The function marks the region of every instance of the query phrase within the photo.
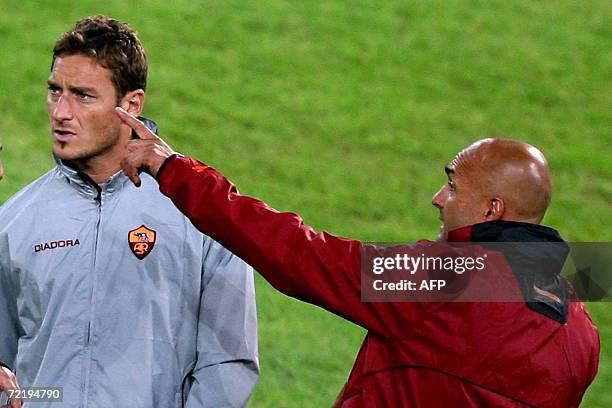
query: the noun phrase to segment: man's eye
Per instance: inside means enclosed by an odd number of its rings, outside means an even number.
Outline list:
[[[93,98],[93,96],[86,93],[77,93],[77,97],[82,100],[88,100]]]
[[[448,181],[447,184],[449,188],[449,189],[453,190],[455,189],[455,185],[452,181]]]

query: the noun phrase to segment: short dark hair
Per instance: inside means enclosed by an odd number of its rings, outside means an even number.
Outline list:
[[[118,101],[128,92],[138,89],[146,90],[148,64],[145,52],[137,33],[126,24],[106,16],[99,15],[78,20],[72,29],[62,35],[56,42],[53,49],[53,58],[51,66],[51,71],[56,58],[64,56],[82,54],[93,58],[102,66],[110,70],[112,74],[112,81],[115,86]]]

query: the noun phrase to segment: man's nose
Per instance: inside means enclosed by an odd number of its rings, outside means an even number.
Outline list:
[[[446,187],[444,184],[433,197],[432,200],[432,205],[440,209],[444,207],[444,200],[446,193]]]
[[[52,107],[52,116],[54,120],[59,121],[63,121],[72,119],[73,117],[72,109],[70,105],[70,101],[68,99],[65,95],[61,95],[54,103]]]

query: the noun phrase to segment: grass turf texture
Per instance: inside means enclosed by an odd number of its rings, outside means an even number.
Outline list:
[[[559,229],[569,241],[612,241],[612,179],[610,123],[611,3],[602,0],[583,2],[487,1],[387,2],[330,0],[326,2],[246,1],[208,1],[142,2],[132,5],[119,1],[44,2],[4,0],[0,18],[1,49],[0,130],[5,146],[6,179],[0,186],[0,202],[51,167],[49,132],[44,102],[53,40],[81,17],[102,12],[128,22],[140,32],[151,63],[145,114],[158,122],[162,133],[176,149],[193,155],[224,171],[245,193],[260,197],[279,209],[297,211],[315,228],[369,241],[405,242],[436,235],[439,222],[429,199],[445,180],[443,167],[457,151],[478,138],[495,135],[521,139],[539,146],[548,157],[553,172],[555,192],[545,223]],[[364,331],[315,307],[289,299],[257,279],[262,376],[251,407],[301,406],[330,406],[347,377]],[[611,304],[591,304],[590,310],[601,331],[603,348],[599,376],[587,394],[583,407],[612,407]]]

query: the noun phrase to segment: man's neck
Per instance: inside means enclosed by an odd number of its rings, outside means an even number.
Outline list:
[[[106,182],[116,173],[120,170],[120,166],[104,166],[104,168],[97,166],[92,166],[88,163],[84,163],[80,161],[66,161],[65,164],[70,167],[80,172],[85,174],[91,178],[96,184],[102,184]]]
[[[88,159],[68,161],[64,161],[65,164],[77,171],[85,174],[91,178],[95,183],[100,184],[106,183],[111,177],[121,169],[121,156],[116,153],[110,152],[108,153],[93,157]]]

